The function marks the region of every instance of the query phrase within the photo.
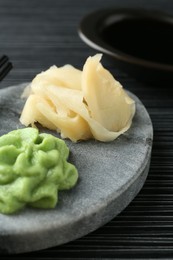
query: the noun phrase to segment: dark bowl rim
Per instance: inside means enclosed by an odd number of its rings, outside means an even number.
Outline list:
[[[112,47],[101,39],[96,28],[101,21],[111,15],[117,15],[121,14],[141,17],[150,19],[161,22],[165,22],[173,25],[173,16],[170,15],[161,11],[153,10],[142,9],[120,8],[109,8],[105,9],[100,9],[90,13],[83,17],[79,25],[78,29],[78,33],[80,37],[85,43],[91,47],[112,57],[120,61],[130,64],[136,65],[150,69],[157,69],[159,70],[173,72],[173,65],[168,65],[168,64],[150,61],[130,55],[126,53]]]

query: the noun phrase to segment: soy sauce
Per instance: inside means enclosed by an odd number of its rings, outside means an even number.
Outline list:
[[[132,56],[154,62],[160,62],[158,63],[173,65],[173,25],[165,21],[156,20],[150,19],[152,18],[147,19],[139,18],[134,19],[132,18],[126,18],[128,19],[123,19],[119,21],[103,26],[100,33],[103,41],[105,42],[115,49]]]

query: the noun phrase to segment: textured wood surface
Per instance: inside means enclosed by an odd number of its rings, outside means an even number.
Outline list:
[[[163,83],[163,87],[152,86],[138,81],[134,78],[130,77],[118,69],[104,57],[103,61],[104,65],[108,68],[125,87],[139,97],[146,107],[151,117],[154,128],[154,142],[152,155],[150,172],[145,185],[142,190],[132,203],[117,217],[106,225],[91,234],[66,245],[24,255],[13,256],[14,258],[47,259],[67,258],[71,259],[82,258],[151,258],[173,257],[173,139],[173,84],[167,85]],[[77,31],[78,25],[82,17],[95,9],[112,6],[117,7],[139,7],[147,9],[163,10],[173,14],[173,5],[172,1],[166,0],[162,1],[156,0],[147,1],[129,0],[87,0],[85,1],[76,0],[0,0],[0,54],[4,54],[8,55],[13,63],[14,68],[5,80],[0,83],[1,88],[29,81],[39,72],[46,69],[54,63],[59,66],[68,63],[81,68],[87,56],[96,53],[79,39]],[[8,256],[1,258],[8,259]]]

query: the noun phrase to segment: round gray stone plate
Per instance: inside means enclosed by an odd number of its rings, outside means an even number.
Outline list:
[[[64,191],[59,193],[59,202],[54,210],[44,210],[28,208],[13,215],[6,215],[0,214],[0,249],[1,253],[19,253],[42,249],[66,243],[85,235],[93,231],[108,222],[118,214],[128,205],[141,189],[146,179],[148,173],[151,153],[153,133],[152,124],[149,116],[146,110],[138,98],[131,93],[128,93],[135,99],[137,109],[130,129],[113,142],[105,143],[99,142],[94,140],[76,143],[65,140],[71,151],[69,161],[75,164],[79,173],[79,180],[76,186],[70,191]],[[25,101],[20,98],[22,92],[26,84],[15,86],[0,90],[0,136],[12,130],[23,127],[19,122],[19,118]],[[44,132],[49,132],[45,128]]]

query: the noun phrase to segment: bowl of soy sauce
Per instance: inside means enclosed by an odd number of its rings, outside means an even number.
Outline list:
[[[93,12],[83,18],[79,27],[79,34],[82,40],[90,46],[100,52],[107,54],[115,64],[118,67],[134,77],[139,78],[145,81],[161,83],[164,81],[173,81],[173,16],[157,11],[126,9],[105,9]]]

